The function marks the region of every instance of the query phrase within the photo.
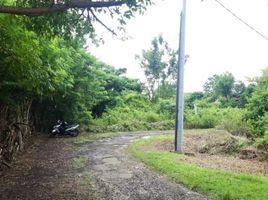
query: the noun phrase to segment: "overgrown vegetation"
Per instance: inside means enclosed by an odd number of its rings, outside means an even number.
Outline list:
[[[59,119],[79,124],[92,132],[112,132],[146,130],[165,130],[174,128],[175,113],[176,69],[177,62],[176,51],[172,50],[161,35],[153,39],[149,48],[136,57],[144,71],[147,81],[145,83],[125,77],[126,69],[117,69],[102,62],[85,51],[85,32],[89,33],[90,37],[94,38],[94,28],[91,21],[78,23],[77,12],[67,12],[62,14],[37,18],[20,17],[1,14],[0,19],[0,73],[1,77],[0,84],[0,160],[7,165],[12,160],[13,156],[18,149],[22,150],[27,139],[35,132],[48,132],[55,121]],[[256,141],[256,146],[267,150],[268,140],[267,136],[268,126],[268,92],[268,70],[265,69],[261,77],[255,79],[252,83],[248,85],[236,80],[232,74],[226,73],[211,76],[204,85],[204,91],[185,94],[185,110],[184,123],[186,128],[218,128],[227,130],[235,135],[244,135]],[[116,8],[111,12],[119,15],[121,25],[137,11],[144,11],[151,1],[127,2],[129,12],[118,13]],[[34,7],[36,2],[19,2],[18,6],[25,6]],[[1,5],[13,5],[11,1],[2,1]],[[53,20],[62,17],[60,21]],[[99,11],[104,12],[105,8]]]
[[[169,152],[152,151],[148,150],[144,151],[142,147],[150,145],[153,141],[163,141],[168,140],[171,138],[161,136],[163,137],[155,137],[147,139],[140,139],[129,147],[129,151],[136,157],[152,168],[166,174],[178,183],[182,183],[193,190],[207,194],[214,199],[220,199],[224,200],[229,199],[238,199],[263,200],[267,199],[268,182],[268,178],[241,173],[235,173],[212,169],[208,169],[184,162],[183,159],[178,160],[185,155],[176,154]]]
[[[246,136],[257,141],[256,145],[261,148],[267,149],[267,136],[268,122],[267,113],[268,109],[267,88],[268,83],[267,78],[267,69],[265,69],[261,77],[255,78],[247,85],[241,81],[235,80],[234,76],[228,72],[210,77],[203,87],[204,91],[185,94],[185,103],[184,128],[215,128],[227,130],[234,135],[239,135]],[[176,55],[169,47],[161,35],[152,40],[152,46],[149,50],[144,50],[141,55],[137,57],[146,75],[147,81],[142,92],[125,91],[118,97],[119,101],[112,107],[106,109],[101,118],[95,120],[89,128],[94,132],[119,131],[152,130],[174,129],[175,111],[175,105]]]
[[[7,163],[12,161],[14,155],[18,149],[22,150],[28,138],[35,132],[48,132],[57,119],[61,119],[70,122],[74,122],[87,126],[93,118],[100,117],[106,109],[114,107],[119,101],[118,97],[123,91],[127,90],[141,92],[141,83],[137,80],[132,80],[124,76],[125,69],[116,69],[98,60],[86,52],[85,43],[85,32],[93,39],[95,34],[91,19],[87,18],[89,21],[79,19],[77,14],[70,11],[56,15],[33,18],[22,17],[0,14],[0,63],[1,67],[0,72],[1,77],[0,84],[0,163],[9,166]],[[147,9],[143,5],[144,1],[141,3],[128,3],[129,12],[121,15],[118,11],[120,10],[120,5],[113,8],[118,12],[113,17],[119,16],[121,25],[125,25],[125,20],[133,16],[133,12],[140,11]],[[15,6],[24,7],[47,6],[45,2],[39,2],[19,1]],[[13,6],[14,1],[1,1],[0,5],[9,6]],[[146,1],[146,5],[150,5],[150,1]],[[107,8],[103,7],[99,11],[103,11]],[[85,16],[79,14],[80,18]],[[112,8],[111,12],[116,12]]]

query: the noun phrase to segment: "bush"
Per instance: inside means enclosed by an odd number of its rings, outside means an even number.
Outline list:
[[[256,141],[256,146],[260,149],[262,149],[268,151],[268,130],[266,130],[264,137],[265,138],[258,138]]]
[[[244,121],[244,118],[246,111],[242,109],[236,108],[228,108],[226,109],[222,109],[222,118],[217,128],[226,130],[232,134],[234,135],[247,136],[247,137],[251,136],[251,133],[249,125]]]
[[[196,115],[193,111],[189,110],[186,110],[185,113],[185,121],[184,119],[185,128],[213,128],[218,124],[219,118],[219,114],[218,109],[214,108],[205,108],[203,109],[199,109],[198,113]]]
[[[113,132],[120,132],[133,131],[152,130],[167,130],[174,129],[175,124],[174,121],[175,120],[165,120],[167,121],[155,122],[151,123],[140,121],[126,121],[119,124],[111,125],[93,125],[89,127],[89,131],[92,132],[96,133]]]
[[[169,114],[165,112],[163,113],[158,111],[157,106],[153,105],[150,101],[140,94],[132,93],[125,93],[123,96],[124,100],[124,104],[119,105],[113,109],[109,109],[103,114],[101,118],[95,119],[91,124],[89,128],[91,132],[119,132],[128,131],[149,130],[162,130],[174,128],[174,121],[172,124],[170,121]]]
[[[265,132],[268,128],[268,76],[268,68],[266,68],[263,72],[262,76],[257,79],[257,84],[254,89],[252,96],[249,100],[247,106],[246,104],[247,113],[245,117],[247,121],[251,126],[255,137],[263,137]]]
[[[176,105],[175,99],[159,99],[158,103],[157,101],[156,109],[158,114],[165,114],[169,116],[170,118],[175,119],[175,115]]]

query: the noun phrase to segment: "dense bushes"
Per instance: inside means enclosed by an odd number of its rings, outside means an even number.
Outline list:
[[[90,126],[90,130],[94,132],[117,131],[126,131],[149,130],[165,130],[170,129],[174,127],[174,123],[166,112],[158,112],[157,107],[160,107],[147,99],[147,97],[137,92],[129,91],[124,91],[120,97],[121,101],[118,105],[112,108],[107,109],[105,113],[103,113],[102,117],[96,119],[92,122]]]
[[[245,120],[244,119],[244,118],[246,111],[242,109],[236,108],[220,108],[212,107],[210,108],[202,108],[198,109],[198,113],[195,114],[193,110],[186,110],[185,115],[185,127],[188,128],[215,128],[222,129],[226,130],[234,135],[237,135],[250,136],[250,130],[249,126]]]
[[[198,113],[194,113],[194,111],[192,110],[186,110],[185,115],[185,127],[188,128],[212,128],[216,126],[218,124],[220,119],[219,112],[220,111],[215,108],[203,108],[205,109],[200,109],[199,108]]]
[[[262,137],[264,134],[268,129],[268,77],[268,68],[266,68],[263,72],[262,76],[257,79],[257,83],[255,88],[254,89],[252,97],[249,99],[249,103],[245,106],[247,110],[246,119],[251,126],[252,129],[251,129],[255,136]]]
[[[264,70],[263,74],[256,82],[246,86],[243,82],[238,82],[231,85],[232,89],[228,88],[228,95],[213,95],[213,83],[210,93],[197,92],[186,94],[185,99],[184,128],[213,128],[224,129],[234,135],[240,135],[249,137],[253,140],[257,138],[257,146],[267,149],[268,139],[267,133],[268,127],[268,78],[268,70]],[[112,107],[106,109],[101,118],[95,119],[91,127],[91,131],[125,131],[148,130],[155,130],[174,129],[175,119],[175,90],[173,96],[169,89],[167,95],[165,95],[165,90],[161,90],[161,95],[155,95],[158,97],[151,101],[143,94],[139,92],[126,91],[117,96],[118,102]]]
[[[0,159],[11,160],[18,144],[20,149],[27,138],[35,132],[46,132],[50,131],[52,126],[58,119],[78,123],[82,126],[87,126],[94,117],[101,116],[105,109],[111,108],[120,103],[118,98],[123,91],[130,90],[141,92],[141,85],[139,81],[130,79],[122,75],[127,71],[124,69],[116,69],[98,60],[83,49],[84,43],[79,40],[70,39],[66,40],[60,37],[47,37],[39,35],[27,29],[23,21],[16,17],[0,15],[0,84]]]
[[[232,134],[234,135],[247,136],[252,136],[249,125],[248,124],[245,120],[244,118],[245,116],[246,110],[237,108],[226,108],[228,109],[223,109],[222,114],[223,116],[220,122],[217,127],[226,130]]]

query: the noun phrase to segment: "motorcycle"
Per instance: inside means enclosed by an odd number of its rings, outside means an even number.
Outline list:
[[[53,130],[52,128],[51,134],[52,136],[56,136],[57,134],[62,136],[66,135],[70,135],[70,136],[74,137],[78,136],[80,131],[79,130],[79,126],[78,124],[74,125],[69,125],[67,122],[63,122],[59,121],[58,120],[57,125],[53,126]]]

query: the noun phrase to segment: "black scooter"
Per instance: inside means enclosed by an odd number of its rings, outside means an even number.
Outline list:
[[[59,121],[58,120],[57,125],[54,126],[52,131],[51,134],[52,136],[56,136],[57,134],[62,136],[66,135],[70,135],[70,136],[74,137],[78,136],[80,131],[79,132],[79,127],[78,123],[77,125],[68,125],[68,123],[67,122],[63,122]]]

